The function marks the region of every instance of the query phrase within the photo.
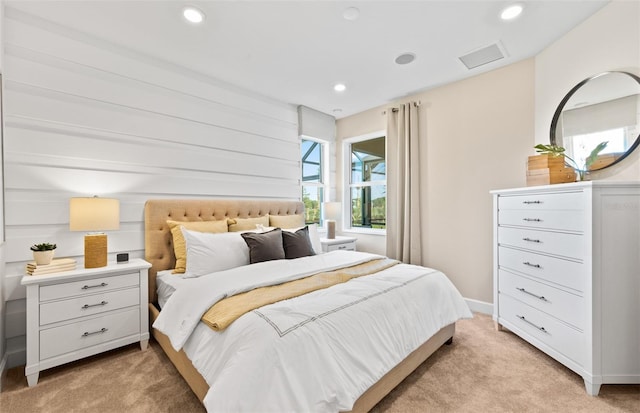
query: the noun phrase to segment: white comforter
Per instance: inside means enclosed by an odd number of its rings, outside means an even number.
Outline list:
[[[354,402],[363,392],[442,327],[472,315],[460,294],[444,274],[429,268],[400,264],[375,274],[354,279],[346,283],[260,308],[244,315],[222,332],[215,332],[199,321],[209,307],[222,298],[258,287],[301,278],[317,272],[357,264],[381,257],[361,252],[337,251],[330,253],[292,260],[270,261],[203,276],[179,288],[166,303],[153,326],[169,337],[176,351],[182,348],[211,388],[203,401],[209,412],[332,412],[351,409]]]

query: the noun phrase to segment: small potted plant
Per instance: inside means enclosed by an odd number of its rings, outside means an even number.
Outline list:
[[[50,264],[53,258],[57,245],[49,243],[41,243],[33,245],[30,249],[33,251],[33,256],[35,261],[37,265],[46,265]]]
[[[579,176],[581,182],[584,180],[586,175],[589,171],[590,167],[596,160],[600,152],[606,148],[608,141],[606,141],[598,144],[584,161],[583,167],[581,168],[576,161],[565,154],[565,148],[553,144],[549,145],[539,144],[534,147],[538,153],[545,154],[550,154],[553,156],[564,156],[567,165],[575,169]]]

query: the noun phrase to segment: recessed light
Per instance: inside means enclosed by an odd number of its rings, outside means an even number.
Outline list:
[[[359,9],[355,7],[348,7],[350,8],[346,8],[343,12],[343,18],[347,20],[353,21],[357,19],[359,16]]]
[[[341,83],[338,83],[334,85],[334,90],[337,92],[342,92],[346,90],[346,85]]]
[[[202,11],[192,6],[188,6],[183,9],[183,15],[185,19],[191,23],[196,24],[202,23],[204,21],[205,15]]]
[[[412,53],[404,53],[400,55],[395,59],[395,63],[399,65],[405,65],[410,63],[414,61],[416,57],[416,55]]]
[[[501,13],[501,18],[504,20],[511,20],[517,17],[521,14],[523,10],[523,6],[520,4],[513,4],[513,5],[506,7]]]

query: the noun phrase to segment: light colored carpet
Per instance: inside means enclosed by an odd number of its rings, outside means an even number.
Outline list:
[[[496,332],[490,316],[476,314],[474,319],[458,322],[453,344],[441,348],[373,409],[377,412],[640,412],[640,385],[603,385],[599,398],[586,395],[582,378],[509,332]],[[11,369],[6,377],[0,399],[0,411],[5,412],[182,412],[204,412],[204,409],[155,342],[151,342],[150,348],[143,353],[134,345],[42,372],[38,386],[28,389],[22,368]]]

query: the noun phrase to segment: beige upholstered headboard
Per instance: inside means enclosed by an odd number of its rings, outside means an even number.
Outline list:
[[[175,257],[170,230],[166,222],[168,219],[178,221],[200,221],[221,220],[229,218],[240,218],[257,217],[267,215],[287,215],[302,214],[304,210],[304,203],[297,201],[265,200],[175,199],[158,199],[145,202],[145,259],[153,265],[149,271],[149,301],[154,303],[157,299],[156,290],[156,275],[158,271],[175,268]]]

